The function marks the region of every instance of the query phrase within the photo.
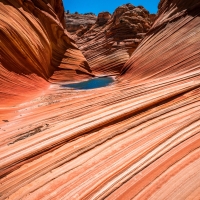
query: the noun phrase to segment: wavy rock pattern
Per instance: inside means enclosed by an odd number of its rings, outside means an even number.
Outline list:
[[[180,0],[162,0],[159,6],[159,16],[149,33],[124,67],[122,73],[112,86],[93,90],[79,91],[63,88],[57,84],[53,84],[43,94],[31,101],[12,107],[8,107],[1,112],[0,131],[1,136],[0,145],[0,199],[71,199],[175,199],[200,199],[200,193],[200,68],[200,47],[199,43],[200,29],[199,1],[195,0],[188,1]]]
[[[81,37],[77,37],[75,40],[77,44],[83,53],[91,67],[92,71],[96,74],[100,75],[104,74],[111,75],[118,74],[125,63],[141,41],[144,37],[145,33],[149,30],[153,22],[155,17],[154,15],[150,15],[148,11],[142,7],[136,7],[131,4],[127,4],[117,8],[112,16],[110,13],[106,12],[99,13],[96,23],[86,32],[81,30],[76,34]],[[80,35],[80,33],[85,33]]]
[[[1,43],[0,50],[0,77],[1,87],[0,91],[2,95],[0,97],[2,104],[8,104],[7,99],[11,98],[17,101],[22,98],[23,95],[25,100],[27,95],[24,96],[28,87],[28,93],[33,93],[44,88],[48,88],[48,83],[44,80],[48,80],[56,70],[66,69],[82,71],[84,73],[89,73],[90,69],[85,59],[64,28],[65,27],[63,6],[61,0],[48,1],[50,3],[45,3],[42,1],[23,1],[19,0],[15,1],[11,0],[2,0],[0,3],[0,32],[1,30],[0,39]],[[11,91],[15,88],[14,92]]]

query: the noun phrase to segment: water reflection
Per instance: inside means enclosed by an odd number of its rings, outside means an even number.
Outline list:
[[[98,88],[105,87],[109,85],[114,82],[114,79],[112,77],[106,76],[108,77],[102,77],[94,78],[89,80],[76,83],[72,83],[63,85],[61,86],[66,87],[82,90],[93,89]]]

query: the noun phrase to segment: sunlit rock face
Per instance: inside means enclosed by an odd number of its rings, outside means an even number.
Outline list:
[[[77,35],[80,36],[82,35],[91,28],[92,25],[94,25],[97,19],[97,16],[95,14],[91,13],[80,14],[76,13],[72,14],[68,13],[65,13],[65,19],[66,27],[67,31],[71,34],[73,38],[76,38]]]
[[[38,94],[36,98],[18,105],[1,107],[0,112],[0,199],[24,200],[59,199],[100,199],[121,200],[132,199],[137,200],[150,199],[155,200],[170,199],[200,199],[200,115],[200,47],[199,43],[200,33],[200,15],[199,2],[195,0],[163,0],[159,5],[159,16],[147,35],[126,64],[113,84],[104,88],[88,90],[76,90],[64,88],[58,84],[51,84],[42,94]],[[30,84],[25,87],[30,88]],[[8,77],[4,76],[6,81]]]
[[[15,100],[26,99],[29,94],[37,92],[44,88],[48,87],[48,83],[46,81],[52,76],[55,71],[66,70],[73,70],[77,70],[85,73],[89,73],[90,69],[84,57],[72,40],[65,29],[63,4],[61,0],[54,0],[48,2],[40,1],[2,0],[0,3],[0,26],[1,30],[0,39],[1,43],[0,54],[0,84],[1,82],[0,94],[1,106]],[[67,79],[67,72],[64,76],[53,76],[51,80],[63,80]]]
[[[117,8],[114,12],[112,17],[110,13],[106,12],[99,13],[96,23],[88,30],[82,34],[81,34],[75,39],[77,44],[87,59],[92,69],[95,74],[118,74],[124,64],[129,58],[132,53],[144,37],[146,33],[150,28],[154,20],[155,15],[150,15],[148,11],[142,7],[136,7],[131,4],[127,4]]]
[[[197,72],[199,64],[199,40],[198,42],[200,24],[198,7],[199,9],[199,4],[197,0],[194,0],[190,2],[176,1],[166,1],[162,0],[159,5],[159,16],[150,31],[129,60],[125,65],[122,71],[125,79],[140,80],[165,77],[172,77],[177,78],[180,76],[185,76],[185,74],[193,73]]]
[[[149,93],[152,99],[152,110],[156,114],[159,110],[163,113],[159,116],[153,116],[154,120],[161,120],[153,125],[150,121],[146,122],[146,129],[149,134],[156,134],[158,138],[157,143],[159,149],[157,153],[161,155],[157,161],[153,159],[150,165],[146,167],[138,162],[138,167],[144,167],[139,174],[135,175],[109,195],[109,199],[181,199],[196,199],[200,198],[200,184],[199,180],[200,176],[199,169],[200,171],[200,114],[199,116],[200,107],[200,44],[199,40],[200,36],[200,4],[198,0],[187,1],[181,0],[171,0],[173,1],[162,0],[159,5],[159,16],[145,38],[122,69],[119,79],[127,82],[131,82],[136,88],[138,84],[144,85],[138,89],[150,88]],[[163,99],[162,103],[153,100],[155,91],[158,91]],[[152,153],[157,149],[153,147],[152,151],[149,155],[149,162],[152,158]],[[173,91],[173,95],[164,93],[166,89],[171,92]],[[146,95],[146,91],[140,91]],[[141,161],[145,158],[141,155]],[[155,130],[150,131],[151,127]],[[164,136],[166,138],[160,139]],[[167,147],[169,151],[166,152]]]
[[[96,23],[100,26],[101,26],[107,23],[110,18],[111,20],[111,14],[108,12],[103,12],[98,14],[97,22]]]

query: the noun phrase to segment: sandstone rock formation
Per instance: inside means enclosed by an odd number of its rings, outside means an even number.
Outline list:
[[[110,21],[111,17],[111,14],[108,12],[102,12],[98,14],[98,17],[96,23],[100,26],[101,26],[107,23],[109,19]]]
[[[69,33],[76,38],[76,33],[79,37],[80,36],[86,32],[86,31],[90,29],[92,25],[94,25],[97,19],[97,16],[91,13],[81,14],[75,14],[65,13],[65,18],[66,28]]]
[[[63,88],[58,84],[52,84],[33,100],[11,106],[1,107],[0,114],[0,199],[26,200],[59,199],[132,199],[136,200],[147,199],[200,199],[200,193],[200,93],[200,47],[199,43],[200,33],[200,5],[198,0],[162,0],[159,5],[159,16],[150,31],[125,65],[117,79],[116,83],[108,87],[85,91],[80,91]],[[4,73],[5,80],[14,82],[19,85],[25,86],[14,77],[8,76]],[[17,8],[7,3],[3,5],[4,10],[11,8],[17,17]],[[31,85],[26,85],[23,91],[28,91]],[[9,26],[11,31],[13,26]]]
[[[154,20],[155,15],[150,15],[148,11],[142,7],[136,7],[131,4],[127,4],[117,8],[111,17],[109,12],[104,12],[99,14],[96,22],[92,27],[83,34],[79,34],[80,37],[75,39],[77,44],[87,59],[94,73],[99,75],[114,74],[118,74],[124,64],[129,58],[133,51],[134,51],[145,35],[145,34],[150,28]]]
[[[48,3],[41,1],[2,0],[0,3],[0,28],[1,32],[0,37],[1,44],[0,49],[0,78],[1,86],[0,91],[1,95],[0,97],[1,105],[7,104],[11,101],[17,101],[21,99],[26,99],[30,92],[32,94],[43,88],[49,87],[46,81],[56,72],[57,75],[53,76],[51,80],[67,80],[67,73],[72,74],[76,74],[75,70],[79,71],[83,73],[90,74],[91,71],[84,57],[72,40],[65,29],[63,5],[61,0],[53,0]]]

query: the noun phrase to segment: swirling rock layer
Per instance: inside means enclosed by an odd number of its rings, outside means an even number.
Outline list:
[[[184,3],[181,1],[175,1],[175,0],[168,4],[168,1],[161,1],[159,5],[159,16],[151,29],[147,34],[147,35],[129,60],[125,65],[121,73],[124,77],[126,79],[142,80],[159,78],[164,77],[175,77],[177,78],[192,73],[196,74],[198,76],[197,70],[199,70],[199,60],[200,56],[199,47],[199,41],[198,41],[200,26],[199,13],[198,9],[199,5],[198,1],[193,1],[189,3]]]
[[[1,136],[0,145],[0,199],[59,199],[153,199],[200,199],[200,193],[200,68],[200,47],[199,43],[200,31],[200,23],[199,2],[195,0],[188,1],[180,0],[162,0],[159,6],[159,17],[148,34],[123,69],[115,84],[108,87],[93,90],[79,91],[64,88],[57,84],[52,84],[44,93],[33,100],[13,107],[8,107],[1,111],[0,132]]]
[[[7,99],[11,98],[16,100],[17,103],[21,99],[26,99],[28,94],[25,92],[31,93],[38,92],[48,87],[48,83],[46,81],[52,76],[55,71],[63,69],[73,70],[77,70],[85,73],[89,73],[90,69],[84,57],[72,40],[65,29],[64,18],[64,12],[61,0],[50,1],[49,3],[45,3],[42,1],[23,1],[19,0],[15,1],[11,0],[2,0],[0,3],[0,32],[1,30],[0,39],[1,43],[0,50],[0,81],[2,85],[0,90],[1,94],[0,98],[2,103],[1,105],[7,104]]]
[[[99,13],[96,23],[86,32],[81,30],[77,33],[78,37],[75,39],[77,44],[87,59],[92,69],[95,74],[118,74],[126,61],[128,60],[130,56],[144,37],[145,33],[149,30],[153,22],[155,17],[154,15],[150,15],[148,11],[142,7],[136,7],[131,4],[127,4],[117,8],[112,16],[110,13],[106,12]]]

